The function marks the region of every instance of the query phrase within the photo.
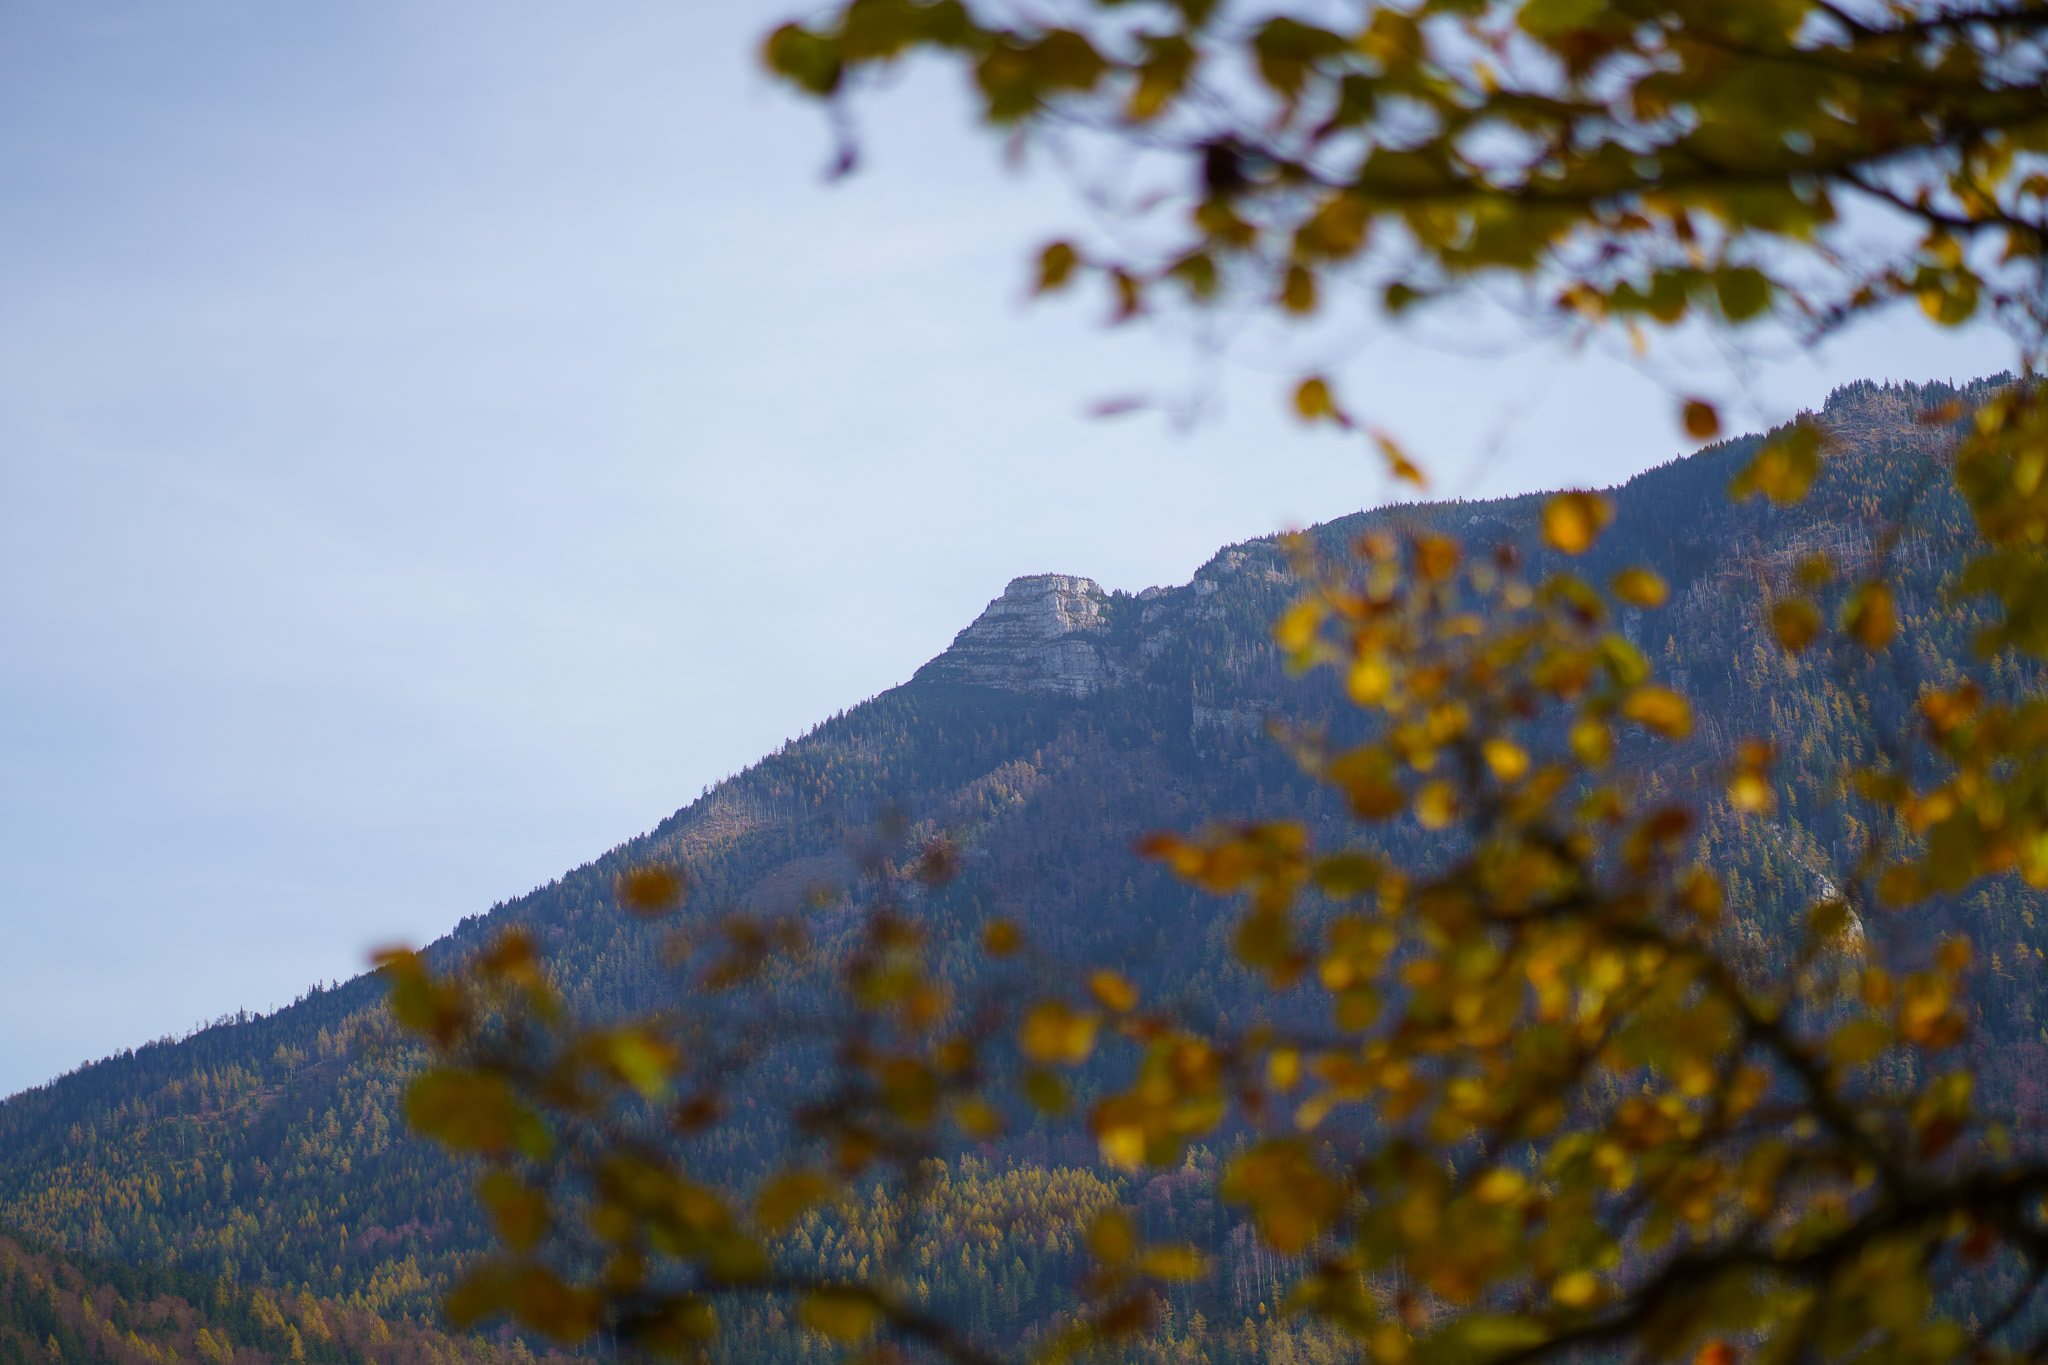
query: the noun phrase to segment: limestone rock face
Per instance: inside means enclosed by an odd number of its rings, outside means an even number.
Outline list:
[[[1116,674],[1104,651],[1107,594],[1091,579],[1059,575],[1017,577],[947,649],[917,672],[921,678],[1075,697],[1086,696],[1113,682]]]

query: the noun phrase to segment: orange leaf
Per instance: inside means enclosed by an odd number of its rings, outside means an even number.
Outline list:
[[[1689,436],[1697,440],[1708,440],[1720,434],[1720,423],[1718,414],[1713,405],[1698,399],[1691,399],[1684,404],[1683,413],[1684,428]]]
[[[1612,502],[1602,496],[1591,492],[1574,491],[1555,495],[1547,501],[1542,511],[1542,535],[1547,544],[1566,554],[1579,555],[1589,548],[1613,518]]]

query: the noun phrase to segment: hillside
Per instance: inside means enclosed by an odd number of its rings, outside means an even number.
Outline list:
[[[1287,677],[1266,632],[1293,590],[1279,546],[1259,539],[1221,550],[1184,585],[1131,595],[1062,575],[1018,579],[911,681],[830,719],[637,837],[525,896],[462,922],[434,951],[459,952],[515,921],[538,931],[576,1008],[624,1012],[660,998],[668,982],[650,929],[617,913],[610,891],[620,869],[654,857],[680,860],[693,876],[692,914],[744,903],[773,909],[848,882],[847,843],[887,804],[961,840],[963,874],[919,909],[962,977],[978,969],[966,946],[986,917],[1009,915],[1062,955],[1119,964],[1153,995],[1166,985],[1192,1007],[1230,1013],[1251,1000],[1222,946],[1231,908],[1191,894],[1130,854],[1136,836],[1228,814],[1294,815],[1322,825],[1341,821],[1264,732],[1266,717],[1344,723],[1329,681]],[[1694,703],[1702,724],[1685,744],[1630,756],[1659,787],[1709,790],[1739,737],[1771,735],[1785,759],[1785,800],[1770,820],[1721,814],[1700,835],[1703,852],[1729,871],[1745,955],[1761,970],[1778,960],[1787,927],[1839,868],[1862,831],[1839,777],[1926,684],[1953,680],[1981,618],[1941,594],[1971,544],[1968,517],[1942,480],[1915,497],[1946,436],[1913,420],[1952,390],[1860,384],[1835,392],[1822,413],[1841,450],[1809,501],[1793,509],[1726,501],[1725,485],[1759,438],[1733,440],[1650,471],[1615,490],[1617,523],[1577,568],[1595,579],[1626,563],[1649,564],[1674,584],[1669,606],[1625,618],[1624,631]],[[424,1310],[438,1281],[484,1237],[457,1169],[401,1131],[398,1102],[412,1058],[378,1023],[378,987],[364,977],[261,1018],[240,1018],[108,1059],[0,1104],[0,1224],[76,1254],[203,1273],[251,1289],[339,1296],[383,1316]],[[1979,942],[1990,1100],[2037,1120],[2046,1061],[2038,988],[2047,903],[2023,886],[1999,884],[1946,908]],[[1878,528],[1910,508],[1909,529],[1894,558],[1907,641],[1882,668],[1820,648],[1793,660],[1770,645],[1763,612],[1803,556],[1823,548],[1850,571],[1876,551]],[[1483,544],[1532,545],[1537,498],[1434,504],[1345,517],[1313,532],[1336,546],[1379,517],[1405,517]],[[960,1272],[982,1283],[982,1313],[1022,1315],[1040,1288],[1003,1295],[1003,1278],[1047,1285],[1056,1228],[1014,1245],[1004,1231]],[[1052,1182],[1084,1154],[1031,1133],[987,1158]],[[755,1169],[769,1133],[766,1103],[703,1158],[732,1174]],[[1983,675],[1994,695],[2031,684],[2032,675],[2007,658]],[[1157,1199],[1162,1218],[1195,1218],[1195,1194],[1171,1189]],[[829,907],[818,914],[821,938],[847,926]]]

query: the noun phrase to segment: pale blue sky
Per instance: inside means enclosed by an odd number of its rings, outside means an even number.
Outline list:
[[[240,0],[10,0],[0,8],[0,1095],[210,1015],[286,1002],[313,980],[353,974],[373,943],[425,938],[630,836],[814,720],[907,678],[1015,574],[1062,570],[1130,589],[1182,580],[1219,544],[1356,509],[1385,495],[1362,452],[1288,426],[1259,346],[1222,370],[1217,413],[1188,433],[1152,417],[1089,421],[1092,400],[1194,382],[1191,353],[1156,333],[1103,337],[1088,308],[1024,306],[1025,253],[1078,215],[1057,177],[1011,174],[965,121],[951,78],[919,75],[866,108],[863,173],[827,187],[823,121],[753,74],[752,46],[786,6],[768,1],[286,5]],[[1353,392],[1439,470],[1465,470],[1496,440],[1474,492],[1617,480],[1680,449],[1665,391],[1616,360],[1540,349],[1466,359],[1382,335],[1347,360]],[[1942,338],[1898,317],[1821,356],[1762,366],[1749,391],[1761,416],[1783,417],[1848,377],[1961,377],[2006,363],[1996,337]],[[1711,368],[1686,385],[1725,394],[1729,377]]]

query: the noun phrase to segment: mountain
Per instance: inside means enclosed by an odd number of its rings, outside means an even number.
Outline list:
[[[617,911],[611,891],[620,870],[657,857],[688,866],[694,915],[739,904],[778,909],[850,882],[849,846],[885,807],[903,810],[919,829],[948,829],[964,848],[961,876],[917,904],[952,973],[973,975],[978,925],[1003,914],[1065,958],[1118,964],[1143,987],[1225,1015],[1253,1007],[1254,995],[1227,961],[1231,906],[1196,895],[1131,854],[1138,835],[1228,815],[1293,816],[1334,833],[1345,821],[1264,732],[1268,716],[1342,727],[1349,712],[1328,677],[1289,677],[1267,632],[1295,590],[1281,546],[1267,538],[1225,548],[1183,585],[1131,595],[1058,574],[1017,579],[909,682],[828,720],[635,838],[529,894],[464,921],[431,951],[445,960],[515,922],[537,932],[575,1009],[626,1012],[662,999],[668,983],[655,930]],[[1598,582],[1626,563],[1654,567],[1675,589],[1666,608],[1624,614],[1623,631],[1694,704],[1701,723],[1683,745],[1632,741],[1624,756],[1654,789],[1711,793],[1740,738],[1769,735],[1784,758],[1782,804],[1770,819],[1718,812],[1698,834],[1699,850],[1727,873],[1746,959],[1761,971],[1782,960],[1792,925],[1830,886],[1864,833],[1840,773],[1901,727],[1921,686],[1954,681],[1985,614],[1944,591],[1974,543],[1968,513],[1936,470],[1949,434],[1915,420],[1922,410],[2002,381],[1965,387],[1855,384],[1833,393],[1817,417],[1837,436],[1837,452],[1809,500],[1793,508],[1727,500],[1726,486],[1762,438],[1745,436],[1655,468],[1614,490],[1616,524],[1573,570]],[[201,1274],[250,1291],[333,1296],[395,1320],[425,1310],[446,1274],[486,1238],[458,1168],[403,1132],[399,1100],[414,1055],[380,1023],[379,985],[366,976],[262,1017],[235,1016],[184,1039],[141,1045],[0,1104],[0,1224],[66,1253]],[[958,1171],[966,1207],[1060,1208],[1041,1226],[1009,1214],[944,1279],[997,1328],[1047,1300],[1081,1205],[1044,1192],[1078,1187],[1086,1152],[1030,1132],[978,1172]],[[1931,921],[1961,923],[1978,942],[1987,1100],[2038,1118],[2048,1058],[2039,991],[2048,901],[2004,881],[1944,907]],[[1826,644],[1790,658],[1773,646],[1764,615],[1806,557],[1825,550],[1849,577],[1883,551],[1882,527],[1898,517],[1908,529],[1892,556],[1904,641],[1880,667]],[[1383,509],[1331,521],[1310,533],[1331,548],[1394,519],[1545,559],[1533,531],[1540,496]],[[758,1168],[771,1128],[765,1103],[705,1158],[734,1175]],[[1204,1196],[1160,1178],[1116,1191],[1171,1220],[1210,1220]],[[2038,685],[2037,671],[2008,656],[1981,671],[1994,698]],[[1224,1266],[1249,1330],[1259,1267],[1230,1252]],[[850,931],[850,915],[818,911],[819,935]],[[1394,826],[1382,841],[1419,851],[1421,831]]]

